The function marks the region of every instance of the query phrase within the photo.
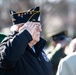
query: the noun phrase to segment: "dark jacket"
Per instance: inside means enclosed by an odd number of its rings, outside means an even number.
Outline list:
[[[36,53],[33,52],[32,48],[29,47],[28,44],[32,39],[32,37],[29,33],[29,32],[25,30],[26,31],[21,32],[23,33],[18,33],[14,35],[8,37],[4,40],[0,46],[0,75],[52,75],[51,64],[45,54],[43,50],[42,50],[45,44],[45,41],[41,38],[40,37],[40,41],[34,46],[36,51]]]

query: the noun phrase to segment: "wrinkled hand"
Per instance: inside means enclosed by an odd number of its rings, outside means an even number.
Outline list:
[[[25,30],[27,30],[33,37],[33,34],[36,28],[36,25],[32,22],[26,22],[19,30],[19,32],[21,32]]]

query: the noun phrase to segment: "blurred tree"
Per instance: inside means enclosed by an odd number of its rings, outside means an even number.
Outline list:
[[[53,29],[51,23],[50,23],[52,18],[56,18],[55,17],[57,18],[57,16],[62,20],[64,24],[61,25],[63,25],[62,28],[64,27],[67,28],[68,27],[69,29],[68,25],[69,27],[70,21],[72,26],[73,23],[74,28],[76,28],[76,20],[75,22],[76,18],[76,13],[75,15],[76,11],[76,0],[0,0],[0,28],[8,27],[12,25],[12,23],[9,11],[12,9],[13,10],[18,11],[16,12],[21,11],[25,11],[35,6],[40,6],[41,10],[41,20],[43,31],[43,37],[47,37],[45,36],[49,33],[44,33],[47,31],[45,31],[47,27],[45,26],[50,26],[48,30],[49,30]],[[70,10],[70,7],[74,9],[72,10]],[[73,12],[70,16],[70,11],[71,13],[73,10]],[[71,18],[72,16],[73,18],[74,19]],[[72,7],[70,6],[73,5]],[[56,27],[57,29],[57,26]],[[72,20],[72,22],[71,21]]]

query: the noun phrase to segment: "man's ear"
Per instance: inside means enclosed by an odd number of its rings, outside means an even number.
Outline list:
[[[11,10],[10,9],[10,14],[14,15],[12,14],[17,13],[15,11]]]

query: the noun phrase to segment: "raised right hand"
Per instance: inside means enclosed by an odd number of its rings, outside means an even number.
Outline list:
[[[33,34],[36,28],[36,25],[32,22],[26,22],[21,28],[20,26],[19,32],[21,32],[25,30],[27,30],[33,37]]]

